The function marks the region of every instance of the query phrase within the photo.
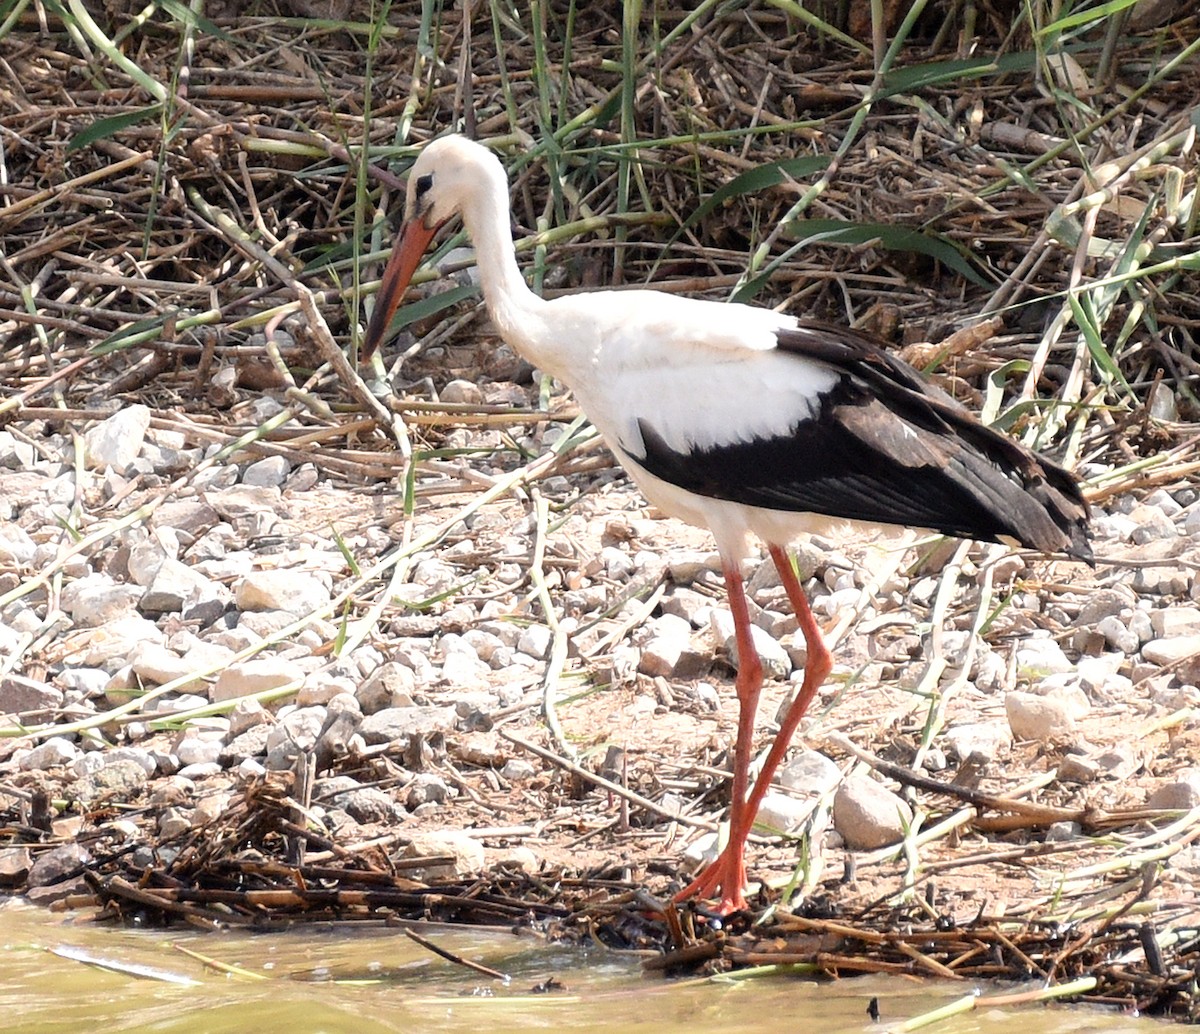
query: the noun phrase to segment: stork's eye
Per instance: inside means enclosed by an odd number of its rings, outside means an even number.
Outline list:
[[[416,184],[416,197],[420,197],[431,189],[433,184],[433,174],[424,174],[417,179]]]

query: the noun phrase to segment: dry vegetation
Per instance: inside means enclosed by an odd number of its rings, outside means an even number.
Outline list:
[[[625,6],[556,2],[397,5],[320,20],[258,6],[236,17],[191,14],[175,3],[136,11],[0,1],[0,423],[35,448],[135,400],[152,407],[154,429],[214,450],[201,468],[274,453],[310,465],[345,493],[336,512],[298,510],[298,518],[347,536],[389,521],[396,545],[382,560],[363,552],[333,602],[349,618],[326,648],[335,653],[369,640],[386,652],[390,595],[421,551],[439,547],[475,508],[518,521],[532,491],[565,520],[582,498],[588,517],[634,504],[564,401],[537,385],[517,399],[485,387],[514,380],[512,357],[496,347],[469,280],[444,277],[400,313],[403,336],[389,348],[394,397],[381,405],[347,363],[386,248],[405,164],[422,141],[454,127],[495,143],[511,171],[516,241],[533,282],[545,292],[631,284],[778,306],[870,328],[988,417],[1082,472],[1096,505],[1195,477],[1200,305],[1196,140],[1200,85],[1200,21],[1189,3],[1140,2],[1094,16],[1041,5],[914,4],[910,12],[852,3],[844,23],[787,1]],[[1200,832],[1200,815],[1152,815],[1118,794],[1097,803],[1038,781],[1042,750],[1017,751],[989,795],[911,777],[948,714],[935,674],[929,702],[892,707],[882,691],[832,724],[904,765],[861,759],[907,785],[929,826],[900,849],[859,861],[883,874],[837,891],[839,921],[785,916],[767,935],[690,944],[672,961],[801,962],[825,971],[906,966],[944,975],[1097,976],[1100,998],[1197,1018],[1192,989],[1200,911],[1187,879],[1158,869]],[[509,923],[512,909],[543,920],[587,916],[625,944],[647,944],[643,898],[595,878],[556,887],[516,876],[439,891],[438,905],[412,887],[371,896],[356,882],[380,860],[321,842],[359,897],[289,900],[289,913],[372,915],[376,906]],[[0,603],[54,599],[76,558],[103,550],[194,481],[195,469],[153,486],[134,483],[103,498],[79,486],[53,559],[39,571],[0,570]],[[577,554],[557,549],[544,502],[531,536],[532,580],[510,589],[528,612],[550,618]],[[631,777],[644,798],[711,785],[702,736],[679,757],[669,732]],[[602,836],[558,841],[550,856],[593,877],[621,831],[597,795],[571,807]],[[133,890],[117,854],[94,881],[103,898],[206,919],[179,891]],[[521,733],[560,754],[608,704],[586,697],[556,736],[542,734],[540,680],[530,680]],[[575,644],[588,663],[560,656],[544,677],[552,703],[561,671],[595,673],[633,625],[618,615]],[[289,886],[295,870],[216,858],[197,840],[172,878],[199,880],[198,858],[259,887]],[[67,729],[115,729],[147,717],[149,696],[94,719],[3,730],[12,745]],[[54,665],[52,605],[44,629],[0,668],[41,677]],[[241,849],[246,825],[297,814],[253,794],[260,820],[236,810],[210,842]],[[678,850],[632,836],[618,850],[639,875],[669,867]],[[963,577],[964,551],[918,571],[941,580],[934,625]],[[445,403],[439,393],[452,378],[484,384],[487,404]],[[1144,737],[1191,736],[1191,713],[1139,728]],[[759,866],[784,876],[797,864],[795,844],[764,851]],[[1064,819],[1093,835],[1055,847],[1039,831]],[[1051,573],[1026,585],[1052,600],[1075,589]],[[265,391],[285,403],[284,416],[261,422],[252,404]],[[253,834],[255,849],[277,847],[295,828],[279,824]],[[989,617],[987,596],[953,612],[970,629]],[[220,907],[260,918],[270,904],[229,897]],[[975,932],[942,929],[967,906]],[[571,788],[553,777],[543,799],[566,800]],[[1102,570],[1095,585],[1128,580],[1131,570]],[[812,893],[823,880],[819,866],[797,878]],[[942,933],[891,936],[902,922]],[[310,870],[303,883],[333,879],[330,869]]]

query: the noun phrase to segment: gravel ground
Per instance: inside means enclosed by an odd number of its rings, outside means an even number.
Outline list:
[[[6,826],[0,860],[2,885],[49,904],[85,889],[77,867],[100,849],[126,848],[147,865],[168,864],[177,839],[211,825],[261,782],[311,767],[302,802],[309,825],[342,846],[385,837],[393,854],[453,854],[458,873],[479,873],[498,863],[587,874],[615,870],[664,892],[711,849],[727,797],[724,775],[735,715],[731,629],[717,562],[703,533],[654,513],[575,423],[565,397],[550,406],[565,418],[489,426],[487,404],[535,404],[538,387],[522,364],[508,363],[512,379],[459,379],[440,398],[462,404],[442,448],[462,451],[423,476],[410,518],[393,483],[353,483],[293,446],[282,456],[266,441],[231,452],[186,417],[136,404],[90,418],[16,420],[0,431],[0,807]],[[1033,907],[1056,879],[1113,852],[1135,860],[1150,819],[1187,816],[1200,802],[1194,726],[1200,678],[1200,493],[1186,485],[1112,497],[1094,512],[1097,567],[934,539],[901,542],[850,528],[838,541],[802,540],[796,552],[814,610],[835,646],[836,669],[763,811],[764,835],[752,850],[751,872],[784,882],[804,859],[803,887],[862,898],[899,891],[915,874],[895,845],[917,829],[934,830],[919,856],[949,901]],[[805,660],[771,564],[753,555],[745,566],[769,682],[760,714],[761,743]],[[1019,871],[973,863],[991,850],[1063,843],[1059,860]],[[1165,884],[1189,875],[1189,822],[1174,837]],[[255,394],[239,403],[247,423],[286,415],[280,402]],[[275,441],[310,429],[294,419],[280,424]],[[934,784],[898,783],[889,762]],[[838,889],[848,857],[858,861],[851,887]],[[597,773],[617,789],[599,788],[579,772]]]

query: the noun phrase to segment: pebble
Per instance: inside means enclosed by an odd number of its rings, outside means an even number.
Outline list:
[[[147,405],[135,404],[120,409],[112,416],[84,432],[85,462],[88,469],[99,470],[110,468],[124,474],[137,458],[141,450],[151,421],[151,413]]]
[[[553,639],[553,634],[547,626],[539,624],[530,624],[522,630],[516,644],[516,649],[521,653],[538,660],[545,659],[549,652]]]
[[[222,670],[210,689],[209,698],[215,703],[278,688],[294,682],[298,684],[304,679],[306,673],[299,665],[286,659],[261,657],[232,664]]]
[[[1177,774],[1177,779],[1159,786],[1149,797],[1145,805],[1151,809],[1174,810],[1190,810],[1200,805],[1200,771],[1192,770]]]
[[[484,870],[486,859],[483,847],[479,842],[463,832],[450,830],[414,834],[410,843],[401,853],[402,858],[449,856],[453,859],[449,864],[432,865],[405,871],[412,878],[427,882],[477,874]]]
[[[912,812],[908,803],[873,778],[863,775],[852,775],[844,781],[835,795],[832,810],[833,826],[851,850],[872,850],[895,843],[903,838],[905,828],[912,820]]]
[[[1073,670],[1074,665],[1056,641],[1047,637],[1036,637],[1025,640],[1016,651],[1017,671],[1026,677],[1068,672]]]
[[[20,759],[19,766],[23,771],[44,770],[71,764],[79,757],[80,751],[73,741],[64,737],[55,736],[48,739],[27,751]]]
[[[65,694],[58,687],[18,674],[8,674],[0,677],[0,715],[21,715],[25,722],[40,722],[48,720],[63,704]]]
[[[1073,737],[1076,730],[1075,722],[1067,702],[1052,696],[1045,696],[1027,692],[1013,691],[1006,694],[1005,701],[1006,712],[1013,737],[1017,740],[1043,742],[1053,742]]]
[[[755,818],[755,826],[772,832],[789,833],[798,829],[813,811],[813,804],[811,800],[802,800],[785,793],[769,789],[762,799],[759,810]]]
[[[777,782],[786,789],[815,796],[823,795],[836,786],[842,777],[841,770],[833,761],[820,752],[809,749],[802,749],[781,768],[777,777]]]
[[[1175,663],[1200,652],[1200,632],[1168,638],[1151,640],[1142,647],[1142,655],[1146,660],[1158,665],[1167,665]]]
[[[290,463],[284,456],[268,456],[247,466],[242,475],[241,481],[243,485],[251,486],[276,488],[282,486],[290,471]]]
[[[297,618],[324,607],[330,600],[329,584],[324,576],[307,571],[286,569],[252,572],[240,580],[235,588],[235,604],[242,611],[283,611]]]
[[[379,666],[356,689],[355,694],[364,714],[372,714],[390,708],[401,708],[413,705],[412,694],[415,690],[416,678],[411,668],[394,661],[388,661]]]
[[[389,708],[367,715],[358,730],[368,744],[388,743],[397,745],[397,749],[403,749],[414,735],[427,735],[434,732],[448,732],[454,729],[457,719],[457,712],[454,707],[434,706],[414,706],[410,707]]]
[[[190,566],[167,556],[158,568],[153,578],[140,597],[139,608],[145,614],[160,614],[181,612],[185,606],[203,606],[210,603],[218,614],[225,608],[230,595],[227,589]]]
[[[756,650],[762,662],[764,677],[770,679],[786,679],[792,670],[792,661],[786,649],[765,630],[752,623],[750,630]],[[735,666],[739,666],[740,662],[738,656],[732,614],[727,610],[714,608],[710,620],[710,626],[715,637],[728,653]]]

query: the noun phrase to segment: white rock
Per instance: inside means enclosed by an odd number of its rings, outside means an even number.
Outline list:
[[[242,485],[264,487],[279,487],[284,483],[290,470],[290,464],[284,456],[269,456],[247,466],[241,478]]]
[[[282,610],[296,617],[308,614],[327,604],[330,598],[329,584],[324,577],[311,572],[288,569],[253,572],[245,576],[236,586],[236,606],[244,611]]]
[[[1137,635],[1130,630],[1126,622],[1116,615],[1108,615],[1103,617],[1097,622],[1096,627],[1109,646],[1127,656],[1136,653],[1140,645],[1140,641]]]
[[[1167,665],[1200,652],[1200,632],[1168,638],[1152,640],[1142,647],[1142,655],[1146,660],[1159,665]]]
[[[217,762],[223,746],[220,739],[205,739],[187,735],[178,743],[174,751],[182,765],[204,764]]]
[[[102,470],[109,467],[122,474],[135,461],[141,451],[150,422],[151,412],[145,405],[135,404],[121,409],[112,416],[85,432],[86,464],[89,469]]]
[[[1155,637],[1170,639],[1185,634],[1200,633],[1200,608],[1177,606],[1170,606],[1150,612],[1150,620]]]
[[[1006,712],[1013,737],[1018,740],[1030,740],[1040,742],[1049,742],[1071,737],[1075,732],[1075,722],[1070,713],[1069,705],[1057,698],[1024,692],[1014,691],[1007,694],[1005,698]]]
[[[788,653],[779,642],[763,629],[755,625],[751,625],[750,630],[755,647],[763,665],[764,677],[774,679],[786,679],[792,669],[792,662]],[[728,652],[735,666],[740,666],[732,614],[725,609],[714,608],[710,618],[710,626],[714,635]]]
[[[139,606],[143,612],[157,614],[183,612],[184,608],[208,601],[217,601],[223,605],[229,598],[228,590],[192,567],[171,557],[165,557],[159,566],[141,598]]]
[[[1074,666],[1055,640],[1048,638],[1039,637],[1027,639],[1016,651],[1017,671],[1028,676],[1044,675],[1072,671]]]
[[[42,770],[72,764],[80,755],[79,748],[70,740],[64,737],[51,737],[27,752],[20,760],[20,768],[25,771]]]
[[[7,565],[24,566],[32,561],[37,547],[32,538],[19,526],[13,523],[5,521],[0,521],[0,562]]]
[[[67,585],[61,595],[61,604],[77,626],[96,627],[132,612],[141,598],[140,587],[117,583],[107,575],[95,572]]]
[[[414,878],[426,881],[472,875],[483,871],[487,860],[481,843],[462,832],[452,830],[413,834],[411,844],[402,851],[402,858],[414,858],[440,856],[453,856],[453,864],[431,866],[410,871]]]
[[[258,658],[237,663],[223,669],[210,690],[210,700],[217,702],[277,688],[293,682],[300,683],[305,675],[304,670],[293,662],[278,658]]]
[[[847,778],[835,794],[832,813],[834,827],[851,850],[871,850],[892,844],[902,839],[906,825],[912,821],[911,807],[904,800],[870,777],[859,775]]]
[[[517,642],[516,649],[521,653],[540,660],[545,658],[549,652],[553,639],[553,634],[547,626],[539,624],[530,624],[523,629]]]
[[[781,786],[794,791],[819,796],[831,790],[842,778],[842,772],[833,761],[818,751],[803,748],[779,772],[777,780]]]
[[[521,758],[512,758],[507,761],[500,772],[501,777],[511,782],[523,782],[534,778],[538,773],[537,768],[528,760]]]
[[[812,812],[813,804],[811,800],[802,800],[785,793],[769,790],[764,796],[755,819],[755,825],[770,831],[786,833],[791,832],[799,828]]]

